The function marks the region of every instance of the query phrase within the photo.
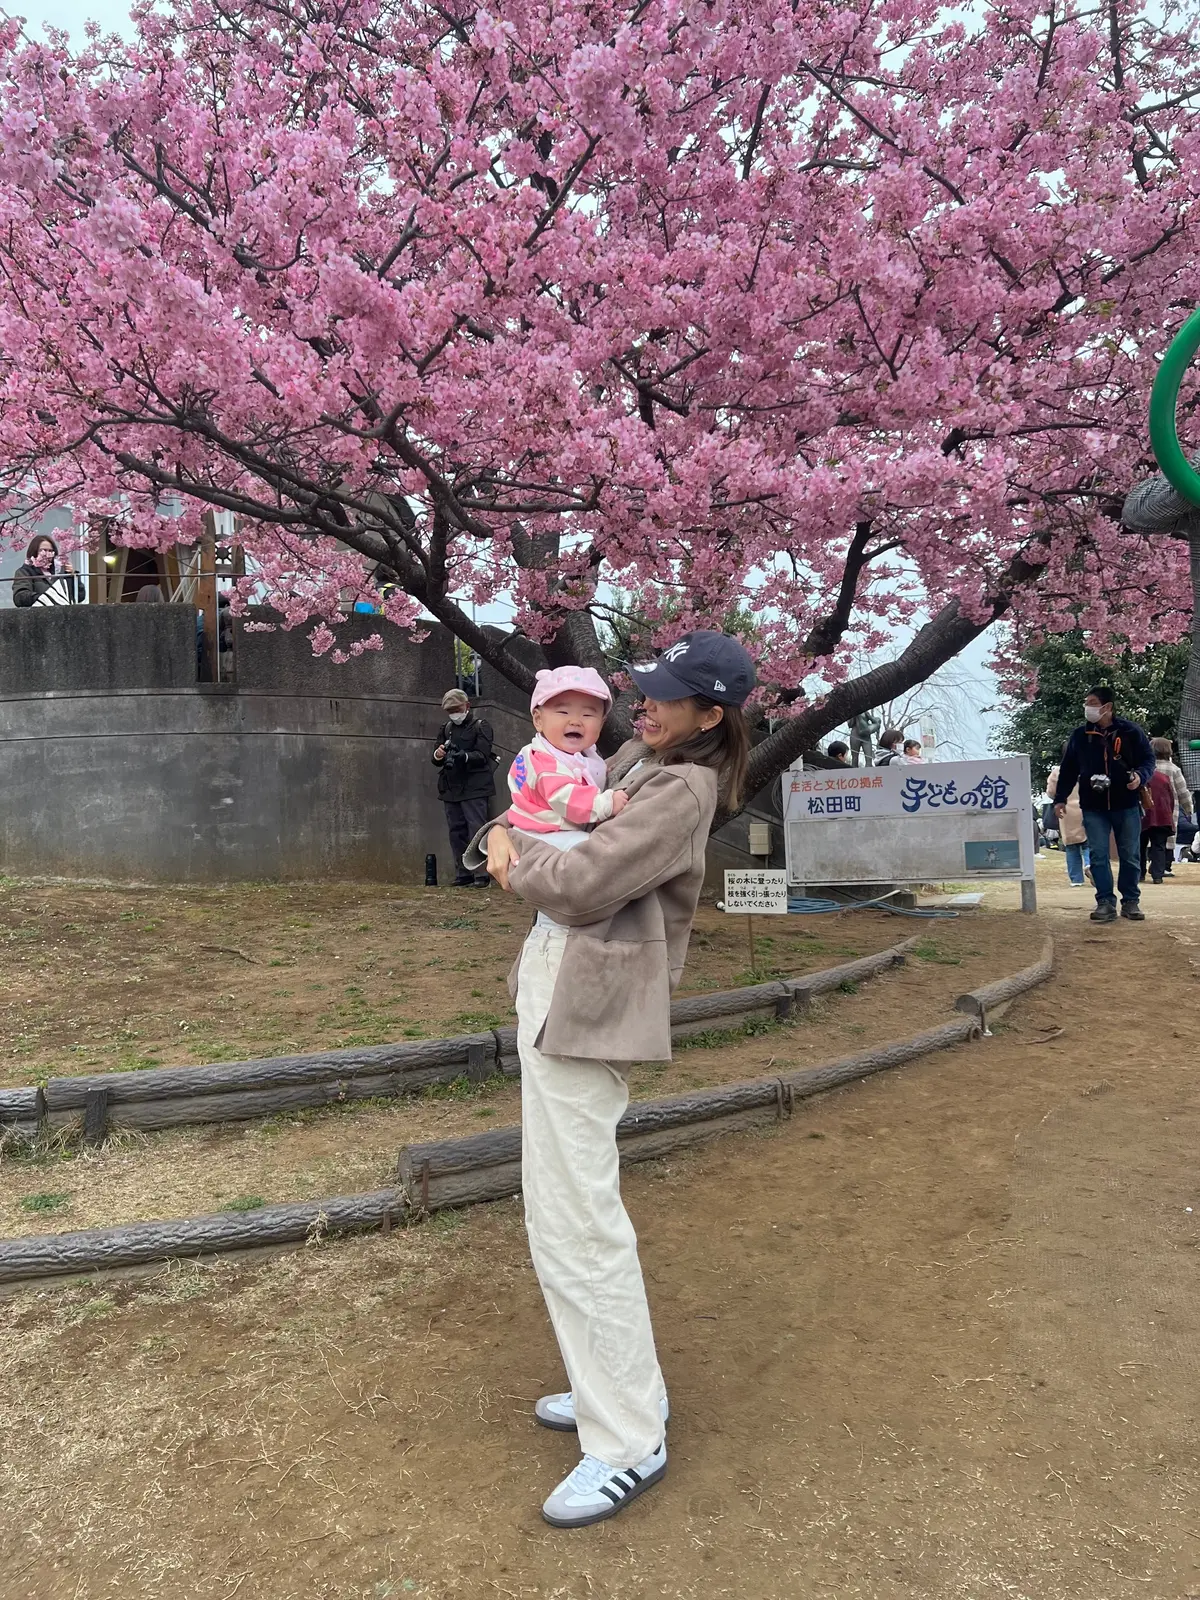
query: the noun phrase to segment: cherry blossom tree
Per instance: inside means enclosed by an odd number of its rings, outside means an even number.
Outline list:
[[[740,608],[754,616],[754,644],[772,703],[793,711],[756,750],[752,778],[763,783],[821,734],[925,678],[1001,617],[1017,641],[1068,625],[1142,644],[1186,630],[1190,600],[1181,545],[1120,529],[1120,497],[1147,463],[1144,404],[1156,355],[1200,293],[1196,200],[1200,129],[1195,8],[1114,0],[1019,0],[949,12],[923,0],[796,4],[784,0],[509,0],[493,11],[444,0],[174,0],[138,6],[135,40],[30,41],[15,23],[0,26],[0,506],[24,516],[69,503],[80,525],[114,514],[129,545],[172,544],[213,507],[233,511],[269,598],[289,626],[311,623],[319,649],[377,566],[395,575],[386,615],[406,628],[431,615],[518,687],[530,683],[529,654],[472,622],[472,604],[504,595],[550,661],[604,662],[596,625],[608,591],[628,593],[667,638]],[[900,630],[910,642],[872,672],[853,671]]]

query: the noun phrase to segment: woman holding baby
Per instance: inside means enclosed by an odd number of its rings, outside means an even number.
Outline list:
[[[540,1398],[534,1415],[545,1427],[578,1433],[583,1459],[544,1503],[543,1516],[557,1527],[579,1527],[608,1518],[665,1475],[667,1397],[654,1343],[634,1231],[620,1198],[616,1127],[628,1104],[627,1063],[671,1059],[670,996],[680,977],[704,875],[707,838],[716,807],[739,804],[750,745],[742,706],[756,683],[752,661],[738,640],[712,631],[685,634],[656,661],[628,669],[644,697],[639,734],[604,765],[594,747],[612,700],[603,679],[591,669],[565,668],[539,673],[531,704],[536,735],[512,764],[510,811],[487,835],[487,870],[538,910],[513,974],[522,1076],[522,1178],[530,1249],[570,1383],[569,1392]]]

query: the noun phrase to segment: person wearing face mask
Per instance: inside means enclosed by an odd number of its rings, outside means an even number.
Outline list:
[[[1145,920],[1140,905],[1140,850],[1143,792],[1155,773],[1155,757],[1147,733],[1136,723],[1115,715],[1113,692],[1104,685],[1088,691],[1083,703],[1084,723],[1072,733],[1065,748],[1054,793],[1056,816],[1063,819],[1072,790],[1078,789],[1097,903],[1090,920],[1103,924],[1117,920],[1117,909],[1109,851],[1110,834],[1115,840],[1118,857],[1117,891],[1121,899],[1120,916],[1133,921]]]
[[[440,704],[447,717],[431,759],[439,770],[438,793],[444,805],[455,870],[454,887],[488,887],[491,881],[485,872],[474,874],[463,864],[463,853],[469,841],[487,822],[491,800],[496,791],[493,751],[493,729],[487,721],[474,717],[466,692],[456,688],[445,693]]]

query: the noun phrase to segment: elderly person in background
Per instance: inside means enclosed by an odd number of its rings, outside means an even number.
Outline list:
[[[1072,886],[1084,887],[1089,873],[1090,862],[1086,830],[1076,788],[1068,797],[1059,825],[1065,851],[1068,878]],[[1056,793],[1059,774],[1059,765],[1051,769],[1047,781],[1047,791],[1051,797]]]
[[[1173,749],[1171,739],[1157,736],[1150,741],[1156,760],[1156,771],[1163,774],[1171,784],[1173,795],[1173,814],[1172,831],[1167,843],[1165,875],[1172,875],[1172,865],[1176,855],[1176,835],[1181,815],[1189,823],[1194,821],[1193,797],[1181,768],[1173,761]]]
[[[488,888],[490,879],[485,871],[473,876],[461,860],[466,846],[488,819],[490,803],[496,792],[493,752],[493,729],[487,721],[475,717],[466,692],[456,688],[445,693],[440,704],[447,717],[431,759],[439,771],[438,792],[445,808],[451,849],[455,866],[454,886]]]
[[[76,579],[73,566],[67,557],[60,562],[58,548],[54,539],[47,534],[35,536],[27,548],[26,559],[13,576],[13,605],[22,608],[34,606],[56,581],[63,595],[75,602],[83,599],[82,584]]]

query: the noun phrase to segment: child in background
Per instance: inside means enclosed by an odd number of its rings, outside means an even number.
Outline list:
[[[595,746],[612,701],[603,679],[593,669],[570,666],[538,672],[530,707],[537,736],[519,752],[511,767],[508,778],[512,802],[504,820],[514,828],[543,837],[558,848],[567,849],[583,840],[591,826],[618,814],[629,800],[625,790],[605,791],[606,768]]]

